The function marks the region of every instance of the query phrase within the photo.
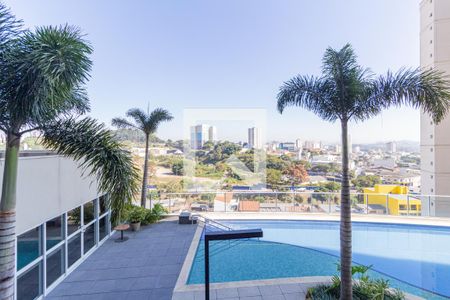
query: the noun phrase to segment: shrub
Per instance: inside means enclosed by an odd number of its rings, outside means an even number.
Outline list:
[[[151,211],[152,210],[147,209],[146,212],[144,220],[142,223],[142,225],[146,225],[151,224],[157,222],[160,218]]]
[[[356,300],[363,300],[367,299],[380,300],[402,300],[406,298],[400,290],[390,288],[388,281],[383,279],[370,279],[368,275],[366,274],[370,267],[363,266],[357,265],[359,266],[352,266],[352,274],[355,278],[352,285],[353,297]],[[313,300],[336,300],[340,298],[340,286],[341,282],[339,276],[333,276],[331,285],[321,285],[309,289],[307,295],[306,299]]]
[[[145,219],[146,213],[146,209],[142,207],[138,206],[133,206],[128,210],[127,215],[127,219],[130,223],[134,223],[143,222]]]
[[[161,205],[162,204],[156,203],[158,204],[155,204],[151,212],[160,218],[164,215],[168,213],[168,210]]]

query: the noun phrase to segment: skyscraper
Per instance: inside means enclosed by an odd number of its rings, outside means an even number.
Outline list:
[[[437,126],[427,114],[421,113],[421,193],[427,195],[450,195],[450,161],[448,158],[450,154],[450,117],[447,117],[441,122]],[[446,0],[423,0],[420,5],[420,63],[422,69],[436,69],[448,73],[450,72],[450,1]],[[432,215],[441,216],[446,215],[450,215],[450,201],[439,200],[434,197],[430,197],[431,201],[430,205],[422,205]]]
[[[397,151],[396,144],[393,140],[392,142],[390,142],[386,143],[386,151],[391,153],[395,153]]]
[[[201,149],[205,143],[209,141],[212,142],[216,142],[217,140],[217,130],[215,126],[211,126],[206,124],[200,124],[195,126],[191,126],[191,148],[194,149]]]
[[[258,128],[254,127],[250,128],[248,128],[248,147],[251,148],[262,149],[261,136]]]
[[[296,139],[296,142],[295,143],[296,149],[302,149],[303,147],[303,143],[301,139]]]

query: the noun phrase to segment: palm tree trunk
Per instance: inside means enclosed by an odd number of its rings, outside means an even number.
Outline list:
[[[141,195],[141,206],[144,207],[145,207],[146,203],[147,193],[148,173],[148,162],[149,140],[149,136],[150,135],[146,134],[145,157],[144,160],[144,166],[143,179]],[[151,207],[151,202],[150,204],[150,209]]]
[[[340,245],[341,271],[341,281],[340,300],[352,300],[352,276],[351,272],[352,256],[352,235],[351,212],[350,193],[349,170],[348,132],[348,120],[341,120],[342,148],[342,178],[341,197],[340,230]]]
[[[16,188],[17,174],[18,158],[20,142],[20,137],[9,133],[7,137],[5,156],[4,170],[0,208],[0,299],[5,300],[14,298],[14,278],[16,266],[15,263],[15,218],[16,196]]]

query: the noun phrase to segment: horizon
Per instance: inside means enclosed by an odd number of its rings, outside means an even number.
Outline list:
[[[310,112],[296,108],[289,108],[281,116],[276,110],[276,95],[281,84],[297,74],[319,75],[322,55],[328,45],[338,49],[349,41],[354,47],[361,65],[369,68],[377,74],[383,74],[388,70],[395,71],[404,66],[414,68],[419,66],[419,1],[402,0],[394,2],[386,0],[365,4],[355,0],[337,4],[330,0],[325,3],[298,3],[293,1],[283,5],[277,2],[231,1],[224,3],[201,1],[168,3],[137,1],[125,6],[117,1],[100,1],[93,3],[86,0],[66,3],[49,0],[34,2],[22,0],[8,0],[4,2],[27,27],[68,24],[80,27],[94,48],[92,77],[87,86],[92,108],[90,115],[110,126],[112,117],[124,116],[129,108],[165,107],[176,117],[172,122],[161,125],[157,135],[164,139],[179,140],[183,135],[183,110],[190,108],[261,108],[267,110],[267,140],[316,140],[340,143],[339,124],[322,121]],[[378,116],[360,124],[350,123],[350,132],[354,144],[409,140],[418,142],[420,138],[420,112],[411,108],[389,109]],[[226,126],[222,131],[222,139],[246,141],[246,130],[227,130],[234,126]]]

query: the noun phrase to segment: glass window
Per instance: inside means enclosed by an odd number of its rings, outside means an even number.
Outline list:
[[[20,276],[17,280],[17,300],[31,300],[37,298],[41,293],[40,285],[41,277],[41,263],[38,264]]]
[[[94,204],[95,203],[94,201],[90,201],[84,205],[84,224],[88,224],[89,222],[93,221],[95,216],[94,213],[95,213]]]
[[[79,229],[81,225],[81,207],[78,207],[72,210],[67,213],[67,227],[68,235],[72,234],[73,233]]]
[[[73,265],[81,256],[81,233],[78,233],[68,241],[68,265],[69,267]]]
[[[17,270],[21,269],[28,264],[36,259],[41,255],[40,234],[40,226],[26,232],[22,234],[17,237]]]
[[[105,216],[99,220],[99,240],[103,240],[108,234],[107,217]]]
[[[104,196],[99,197],[99,215],[102,215],[107,212],[108,208],[108,199],[107,195],[102,195]]]
[[[86,228],[84,232],[84,253],[87,253],[90,249],[94,247],[95,243],[95,224],[93,224],[87,227]]]
[[[46,267],[47,279],[47,287],[54,283],[57,279],[61,277],[64,272],[64,247],[62,246],[47,256],[47,263]]]
[[[50,249],[51,248],[60,242],[64,239],[63,224],[63,216],[59,216],[46,222],[46,249]]]

